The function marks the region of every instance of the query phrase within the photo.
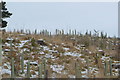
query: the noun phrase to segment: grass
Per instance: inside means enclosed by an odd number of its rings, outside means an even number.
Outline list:
[[[96,72],[95,70],[90,72],[89,77],[94,77],[98,78],[107,77],[105,76],[103,75],[104,69],[103,65],[104,61],[103,62],[102,57],[109,57],[114,61],[118,60],[116,58],[118,54],[117,51],[117,45],[114,45],[111,43],[110,49],[107,49],[108,44],[107,41],[115,42],[113,41],[118,39],[112,38],[105,37],[107,38],[103,39],[100,37],[94,38],[93,36],[85,35],[81,36],[77,35],[50,35],[52,36],[36,34],[31,34],[19,35],[22,33],[12,32],[5,32],[3,35],[3,50],[6,49],[10,49],[10,46],[6,45],[5,44],[5,43],[9,44],[7,40],[6,40],[11,34],[11,38],[14,39],[13,45],[12,48],[13,51],[12,52],[8,51],[4,52],[3,57],[4,55],[3,63],[8,62],[10,63],[10,57],[14,57],[15,59],[15,64],[18,64],[16,68],[18,69],[18,73],[20,73],[19,71],[20,69],[20,64],[19,66],[20,60],[19,61],[20,56],[19,53],[24,53],[24,59],[37,62],[39,65],[41,62],[43,57],[48,54],[54,57],[54,58],[49,57],[46,62],[48,71],[49,71],[49,77],[54,77],[52,76],[55,72],[56,76],[56,78],[66,78],[70,75],[75,75],[75,62],[77,62],[80,66],[82,70],[80,71],[85,71],[88,67],[85,60],[86,57],[90,57],[88,59],[89,63],[89,67],[95,68],[99,70]],[[53,64],[62,65],[65,67],[62,71],[61,69],[61,74],[59,73],[57,73],[50,68],[50,65],[55,65]],[[48,46],[42,46],[36,43],[36,41],[39,39],[43,39],[47,45]],[[33,65],[31,67],[31,75],[35,75],[36,74],[35,71],[37,71],[37,67]],[[63,55],[68,52],[81,54],[81,56],[79,56]],[[26,41],[24,40],[29,40],[29,41],[25,43],[22,47],[18,47],[18,46],[23,43],[20,41]],[[105,45],[100,46],[101,39],[104,40],[104,42],[103,43],[107,45]],[[3,77],[9,77],[11,76],[7,74],[3,74]],[[96,39],[96,42],[92,41],[91,38],[94,39]],[[63,72],[66,71],[67,73],[63,75]],[[64,48],[68,48],[67,52]],[[117,75],[113,76],[111,77],[117,77]],[[84,73],[84,75],[87,75],[87,73]],[[19,76],[20,78],[21,74],[19,74],[18,78]],[[100,52],[99,50],[104,50]],[[25,63],[24,68],[26,65]],[[113,47],[114,49],[114,50],[112,49]],[[4,68],[6,68],[5,65]],[[113,72],[115,72],[114,69]],[[96,75],[93,74],[95,73]],[[37,74],[36,77],[38,76]],[[118,43],[117,41],[116,43]],[[102,47],[104,46],[104,48]],[[110,76],[106,76],[108,77]],[[32,40],[33,39],[35,40]],[[82,45],[84,46],[81,46]]]

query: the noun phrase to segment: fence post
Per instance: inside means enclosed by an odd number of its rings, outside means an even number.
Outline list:
[[[30,35],[31,33],[30,29],[28,34]]]
[[[62,35],[64,35],[64,30],[62,28]]]
[[[89,68],[89,61],[87,56],[86,60],[87,68],[87,72],[88,78],[90,73]]]
[[[104,76],[107,76],[107,72],[108,66],[107,61],[105,61],[104,68]]]
[[[111,58],[109,62],[110,72],[110,76],[112,76],[112,62]]]
[[[42,78],[42,64],[39,64],[38,69],[38,77],[41,78]]]
[[[48,79],[48,70],[45,70],[45,75],[44,73],[46,79],[47,77]]]
[[[71,35],[71,29],[69,29],[69,35]]]
[[[27,66],[27,75],[26,73],[28,79],[29,77],[30,79],[30,61],[28,61]]]
[[[15,71],[14,66],[14,58],[12,58],[11,63],[11,78],[15,78],[15,72],[14,69]]]
[[[36,28],[34,34],[37,34],[37,30]]]
[[[2,71],[2,34],[0,33],[1,38],[0,39],[0,71]],[[0,72],[0,80],[2,79],[2,72]]]
[[[75,63],[75,78],[81,78],[81,75],[80,66],[77,65],[77,63]]]
[[[44,58],[42,62],[43,66],[44,73],[44,77],[45,79],[45,75],[46,67],[46,61],[45,63],[46,60]]]
[[[24,55],[25,54],[21,53],[21,65],[22,73],[24,73]]]
[[[77,35],[76,28],[75,30],[75,35]]]

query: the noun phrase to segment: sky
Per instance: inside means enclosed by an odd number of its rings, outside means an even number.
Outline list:
[[[97,30],[107,32],[109,36],[117,36],[118,34],[118,12],[117,3],[115,2],[7,2],[7,7],[9,11],[13,13],[13,14],[10,19],[7,19],[8,23],[9,21],[8,25],[7,30],[20,29],[28,29],[32,30],[32,31],[36,29],[39,31],[43,29],[47,29],[49,31],[55,32],[55,29],[64,29],[66,33],[67,31],[68,33],[69,29],[75,29],[79,32],[85,33],[87,31],[85,30],[93,31],[94,29]]]
[[[4,0],[2,1],[13,2],[118,2],[120,0]]]

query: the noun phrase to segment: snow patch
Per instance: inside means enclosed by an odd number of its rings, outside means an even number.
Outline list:
[[[8,73],[6,74],[11,74],[11,71],[8,69],[2,69],[2,74]]]
[[[82,55],[78,53],[67,52],[63,54],[66,55],[67,55],[79,57]]]
[[[52,70],[58,73],[62,73],[61,72],[64,68],[64,66],[60,65],[50,65],[50,68],[52,68]]]

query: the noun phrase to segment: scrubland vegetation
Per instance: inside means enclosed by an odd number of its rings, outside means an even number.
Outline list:
[[[9,32],[3,31],[2,34],[2,77],[5,78],[118,78],[120,75],[119,67],[120,65],[120,57],[119,53],[120,47],[119,39],[116,37],[109,37],[105,34],[102,32],[99,33],[95,31],[94,33],[88,32],[88,31],[84,34],[79,33],[74,30],[75,31],[70,30],[65,35],[64,30],[57,30],[57,28],[54,35],[46,30],[39,32],[36,31],[32,32],[28,30],[24,31],[24,30]]]

